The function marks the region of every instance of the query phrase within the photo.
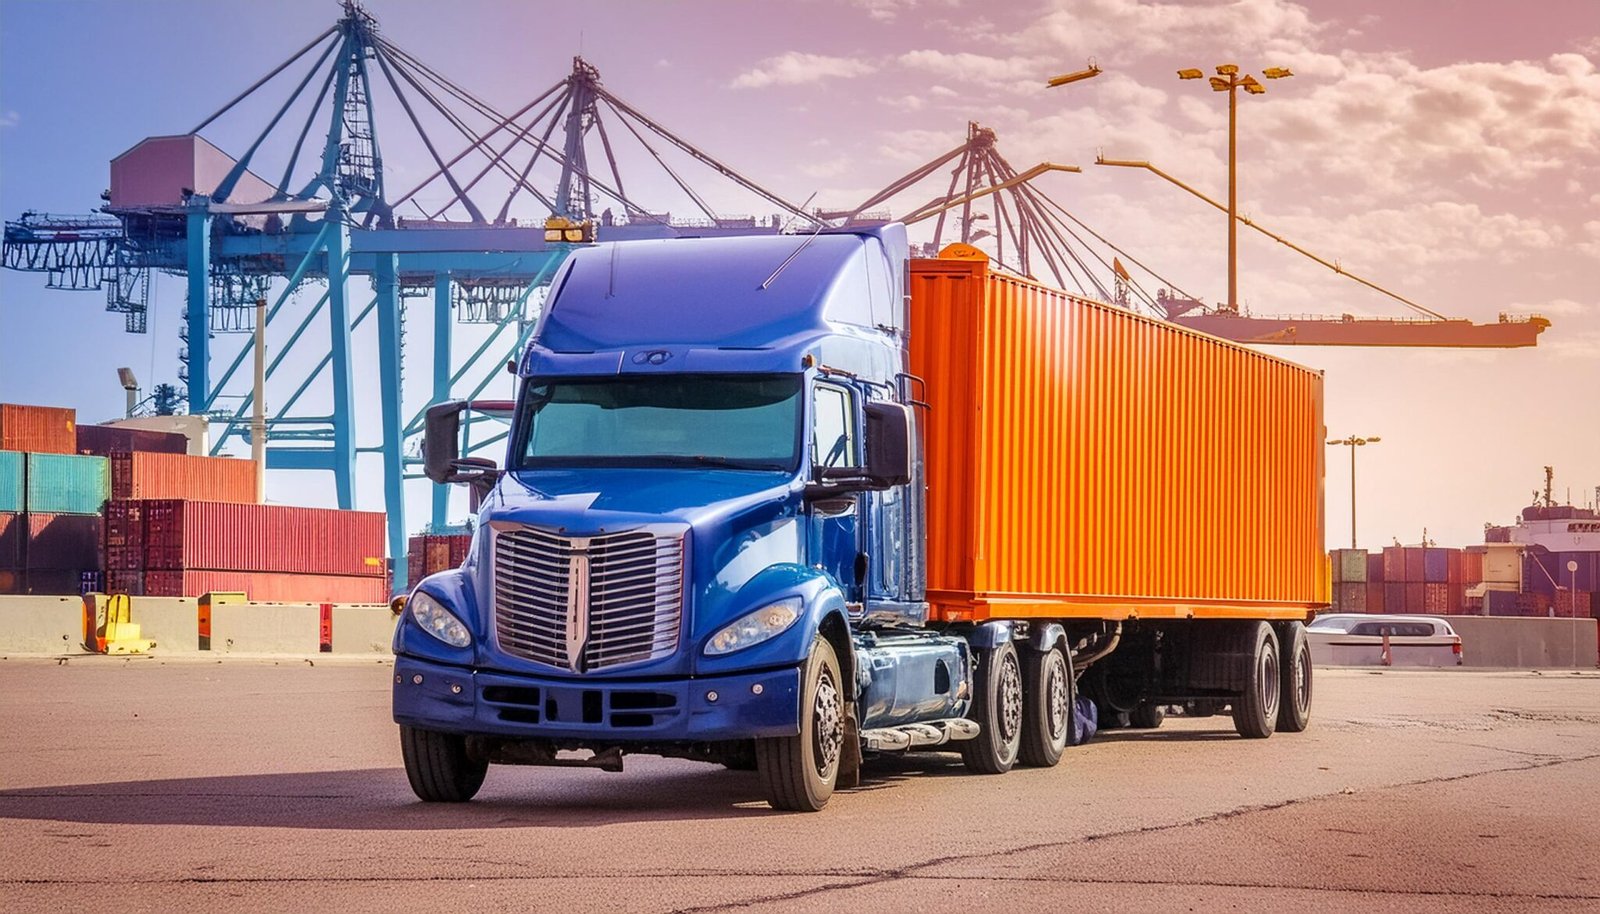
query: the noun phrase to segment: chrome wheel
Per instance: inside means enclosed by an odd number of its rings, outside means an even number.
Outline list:
[[[1022,702],[1023,695],[1020,666],[1014,651],[1005,657],[1001,671],[999,695],[1001,732],[1003,740],[1009,743],[1020,734],[1023,716]]]
[[[843,746],[844,728],[841,697],[830,670],[824,669],[817,685],[813,708],[815,726],[813,735],[814,763],[817,775],[824,779],[830,778],[837,766]]]

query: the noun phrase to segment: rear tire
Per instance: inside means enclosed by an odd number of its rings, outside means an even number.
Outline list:
[[[1251,658],[1243,692],[1233,703],[1233,716],[1236,729],[1240,735],[1249,738],[1269,738],[1276,728],[1282,687],[1278,641],[1271,625],[1264,621],[1240,626],[1237,650]]]
[[[401,725],[400,730],[402,754],[408,779],[416,796],[427,802],[467,802],[477,793],[485,779],[488,766],[487,760],[475,760],[467,753],[465,736],[437,732]]]
[[[1313,673],[1309,641],[1303,623],[1296,621],[1283,626],[1280,633],[1285,661],[1282,665],[1282,688],[1277,719],[1277,731],[1297,733],[1305,730],[1309,724],[1312,695]]]
[[[802,674],[800,705],[800,733],[795,736],[760,738],[755,741],[756,769],[770,805],[777,810],[816,812],[824,808],[833,794],[840,770],[845,732],[845,706],[840,668],[835,650],[827,640],[819,635],[815,639]]]
[[[1023,700],[1024,717],[1018,759],[1022,765],[1033,767],[1053,767],[1059,762],[1070,739],[1075,693],[1073,677],[1063,651],[1058,646],[1043,653],[1030,650],[1023,652],[1021,668],[1024,693]]]
[[[978,671],[974,700],[968,718],[978,723],[980,731],[976,738],[959,742],[959,748],[963,761],[969,771],[982,774],[999,774],[1010,770],[1016,763],[1022,738],[1024,714],[1021,665],[1015,645],[1009,640],[997,648],[977,651]]]
[[[1129,714],[1129,727],[1139,729],[1158,729],[1162,724],[1165,717],[1165,711],[1162,706],[1148,702],[1143,702]]]

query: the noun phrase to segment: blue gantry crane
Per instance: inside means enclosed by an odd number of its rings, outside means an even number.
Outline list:
[[[478,398],[526,341],[557,265],[575,246],[605,240],[778,231],[818,219],[700,150],[604,88],[597,68],[577,57],[569,75],[511,113],[504,113],[383,36],[374,17],[354,0],[345,0],[342,18],[183,135],[149,137],[113,161],[111,188],[99,213],[83,217],[28,212],[5,225],[4,266],[46,274],[49,288],[105,291],[107,311],[122,313],[128,332],[146,333],[153,271],[183,277],[186,293],[178,375],[187,411],[213,420],[212,453],[249,436],[252,395],[227,393],[252,349],[248,337],[229,358],[212,353],[230,333],[253,331],[257,301],[264,300],[274,349],[269,364],[268,468],[331,471],[339,507],[355,506],[358,452],[379,454],[396,588],[405,586],[405,481],[420,478],[418,443],[427,406],[453,397]],[[687,220],[644,207],[625,189],[619,149],[625,139],[640,161],[654,162],[698,214]],[[427,403],[409,405],[402,394],[408,300],[431,302],[431,381]],[[272,85],[293,87],[237,158],[200,135]],[[375,323],[380,435],[375,446],[357,441],[371,413],[355,396],[355,333]],[[684,176],[689,167],[711,171],[777,211],[769,219],[719,214]],[[385,118],[410,127],[401,137],[414,154],[425,154],[430,175],[397,195],[383,156],[401,147],[377,126],[380,106]],[[464,359],[455,349],[454,326],[486,324],[487,335]],[[448,491],[434,486],[430,523],[445,524]],[[504,432],[476,438],[473,449],[503,441]],[[370,299],[353,288],[356,276],[370,279]],[[326,137],[316,149],[317,125],[326,124]],[[516,218],[530,207],[543,216]]]

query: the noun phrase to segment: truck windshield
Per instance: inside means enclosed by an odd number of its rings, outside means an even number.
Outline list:
[[[520,463],[523,468],[593,466],[672,466],[794,471],[799,461],[801,376],[655,375],[650,377],[531,381],[524,392],[523,409],[530,413]]]

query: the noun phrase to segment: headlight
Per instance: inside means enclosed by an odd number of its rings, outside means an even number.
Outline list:
[[[793,597],[772,603],[744,616],[717,632],[710,640],[705,649],[707,655],[722,655],[746,648],[766,641],[782,633],[798,619],[802,603],[801,598]]]
[[[467,647],[471,642],[471,636],[465,625],[435,598],[424,592],[418,591],[411,598],[408,605],[413,619],[423,630],[445,643],[457,647]]]

